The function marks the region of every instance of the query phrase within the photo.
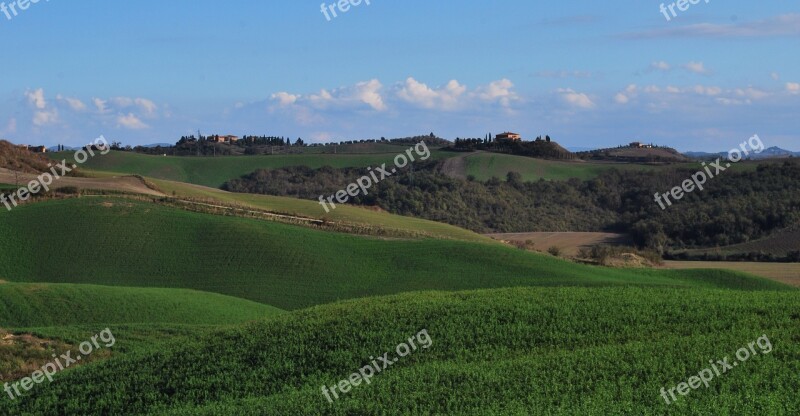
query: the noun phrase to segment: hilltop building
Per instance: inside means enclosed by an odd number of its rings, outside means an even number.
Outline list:
[[[653,145],[651,144],[644,144],[640,142],[633,142],[631,143],[630,143],[629,147],[634,148],[653,148]]]
[[[496,140],[501,141],[501,140],[516,141],[520,141],[522,140],[521,135],[517,133],[506,132],[499,134],[496,136]]]
[[[236,142],[240,139],[239,138],[238,136],[230,135],[215,135],[208,137],[208,141],[209,141],[217,143],[226,143],[231,144]]]

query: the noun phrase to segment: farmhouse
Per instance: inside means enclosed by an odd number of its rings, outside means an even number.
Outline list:
[[[209,141],[217,143],[233,143],[238,142],[239,138],[238,136],[230,135],[213,135],[208,138],[208,142]]]
[[[516,141],[520,141],[521,139],[521,135],[516,133],[506,132],[499,134],[496,136],[496,140],[500,141],[503,140]]]
[[[653,148],[653,145],[651,144],[644,144],[640,142],[633,142],[631,143],[630,143],[629,147],[634,148]]]
[[[44,146],[32,146],[28,147],[28,150],[34,153],[45,153],[47,152],[47,148]]]

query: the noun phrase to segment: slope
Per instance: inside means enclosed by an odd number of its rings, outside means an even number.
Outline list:
[[[640,415],[713,414],[796,414],[800,407],[795,361],[800,354],[797,292],[749,292],[640,288],[536,288],[454,293],[421,293],[346,302],[283,315],[275,319],[215,334],[188,345],[174,344],[156,353],[120,357],[63,374],[50,384],[37,387],[19,402],[0,401],[7,414],[76,415],[80,414],[257,415],[447,414],[452,415],[501,414],[580,414],[584,415],[635,414]],[[709,380],[708,388],[699,388],[667,405],[660,394],[709,366],[709,360],[727,358],[739,366]],[[351,390],[339,388],[329,403],[320,387],[329,388],[369,365],[373,359],[381,369],[367,383],[361,382]],[[747,359],[735,359],[735,353],[744,346]],[[407,351],[396,347],[403,342],[409,347]],[[377,359],[387,352],[388,362]]]
[[[0,283],[0,327],[13,328],[101,324],[102,325],[147,323],[194,324],[211,325],[239,323],[263,318],[281,313],[279,309],[258,303],[217,294],[181,289],[111,287],[90,285],[56,284]]]
[[[26,205],[0,216],[0,263],[0,277],[19,282],[77,283],[138,287],[188,288],[234,296],[268,304],[284,309],[295,309],[342,299],[420,290],[456,290],[521,286],[561,286],[652,285],[735,288],[740,289],[776,289],[789,287],[746,275],[719,271],[616,270],[581,265],[500,245],[433,239],[411,240],[369,238],[259,220],[194,213],[150,203],[123,199],[86,197]]]

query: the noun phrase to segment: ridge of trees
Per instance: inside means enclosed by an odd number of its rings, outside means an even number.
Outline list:
[[[372,187],[367,194],[350,199],[353,204],[378,207],[393,213],[444,222],[482,233],[496,232],[571,231],[629,233],[638,246],[658,250],[717,247],[746,242],[766,237],[774,232],[800,223],[800,161],[761,163],[754,172],[726,172],[707,183],[705,190],[692,192],[664,211],[653,200],[655,192],[662,193],[681,183],[695,171],[686,168],[666,167],[656,172],[621,171],[613,169],[602,173],[594,179],[582,180],[523,182],[519,173],[509,173],[504,180],[493,178],[484,182],[450,178],[440,173],[441,161],[429,161],[415,164],[412,169],[403,170]],[[321,195],[331,195],[356,178],[367,174],[367,169],[290,167],[281,169],[259,170],[226,183],[223,188],[230,191],[286,196],[315,200]]]

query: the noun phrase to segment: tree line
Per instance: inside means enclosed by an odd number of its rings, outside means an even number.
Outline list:
[[[654,194],[664,192],[683,182],[695,170],[665,166],[656,171],[622,171],[610,169],[589,180],[545,181],[524,182],[518,173],[510,173],[502,180],[495,178],[485,181],[455,179],[440,173],[441,161],[429,161],[415,164],[414,169],[405,170],[374,186],[369,193],[352,198],[350,203],[378,207],[393,213],[448,223],[481,233],[551,231],[621,232],[630,234],[638,246],[659,250],[715,247],[746,242],[765,237],[778,230],[800,223],[800,163],[793,161],[763,163],[748,171],[728,171],[708,182],[705,190],[691,193],[664,211],[654,201]],[[355,178],[368,174],[366,169],[290,167],[279,169],[257,171],[226,183],[223,188],[230,191],[297,197],[316,200],[321,195],[333,194]]]

